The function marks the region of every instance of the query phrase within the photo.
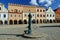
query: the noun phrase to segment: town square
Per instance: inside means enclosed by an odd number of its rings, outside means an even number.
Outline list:
[[[19,0],[20,1],[15,1],[17,0],[13,1],[9,0],[11,1],[4,0],[6,1],[3,1],[3,4],[1,0],[0,2],[0,40],[60,40],[60,6],[59,4],[57,8],[57,6],[52,7],[51,4],[55,3],[53,1],[55,0],[42,0],[44,1],[40,0],[38,1],[40,2],[36,1],[38,0],[31,0],[29,3],[31,4],[27,5],[28,3],[28,1],[23,2]],[[47,4],[45,3],[47,5],[42,4],[43,2],[47,2]],[[40,3],[41,3],[39,6],[38,5],[39,2]],[[22,2],[21,4],[19,3]],[[37,3],[35,2],[38,2],[38,3]],[[45,6],[42,6],[43,5]]]

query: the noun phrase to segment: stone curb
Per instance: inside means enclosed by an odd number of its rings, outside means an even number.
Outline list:
[[[47,34],[37,35],[33,35],[29,34],[31,35],[27,34],[23,34],[23,37],[28,38],[37,38],[48,37],[48,35]]]

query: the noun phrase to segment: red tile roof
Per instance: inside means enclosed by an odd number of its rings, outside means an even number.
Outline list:
[[[60,14],[60,7],[56,9],[55,12],[56,14]]]

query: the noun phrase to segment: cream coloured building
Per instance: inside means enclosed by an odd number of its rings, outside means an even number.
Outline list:
[[[36,17],[36,7],[34,6],[24,5],[23,8],[23,20],[24,24],[27,24],[28,23],[28,19],[29,17],[28,16],[30,12],[32,16],[32,23],[36,23],[36,19],[35,21]]]
[[[36,22],[39,23],[45,23],[46,18],[45,14],[46,16],[46,9],[43,7],[38,7],[37,5],[36,10]]]

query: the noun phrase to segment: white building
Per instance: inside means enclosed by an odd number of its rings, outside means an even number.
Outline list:
[[[0,3],[0,24],[8,24],[8,11],[4,6],[4,5]]]
[[[51,23],[55,22],[55,13],[50,6],[46,12],[46,21],[49,23]]]

